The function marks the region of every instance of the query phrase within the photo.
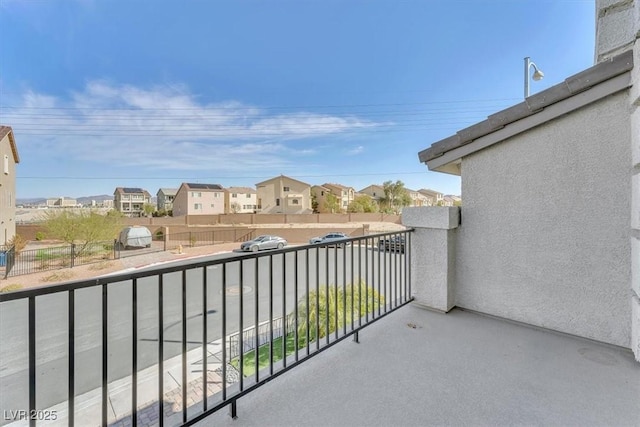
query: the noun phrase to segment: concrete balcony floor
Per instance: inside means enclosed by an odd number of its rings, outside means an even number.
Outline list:
[[[232,421],[226,408],[202,421],[199,426],[399,426],[452,425],[495,426],[514,425],[611,426],[640,426],[640,363],[634,361],[632,351],[455,309],[447,314],[434,313],[414,306],[407,306],[361,331],[359,345],[347,339],[237,401],[238,419]]]

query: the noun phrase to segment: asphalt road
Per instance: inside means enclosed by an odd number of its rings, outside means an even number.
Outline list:
[[[380,288],[380,294],[389,295],[390,286],[403,269],[401,258],[387,252],[350,246],[345,249],[324,248],[298,252],[296,281],[295,253],[287,253],[285,260],[280,253],[258,259],[247,259],[226,263],[226,335],[238,332],[240,322],[240,278],[242,274],[242,311],[243,329],[266,320],[284,316],[294,310],[297,290],[298,301],[306,294],[308,285],[311,290],[328,284],[342,286],[362,278],[377,288],[379,283],[389,285],[387,290]],[[46,408],[66,400],[68,376],[68,321],[68,293],[41,296],[36,299],[37,408]],[[28,332],[27,301],[13,301],[0,305],[0,412],[28,408]],[[76,395],[101,387],[102,333],[101,287],[75,291],[75,387]],[[207,342],[223,337],[222,322],[222,265],[206,267],[207,307],[203,307],[203,268],[186,270],[187,350],[202,346],[203,310],[207,316]],[[132,374],[132,281],[125,281],[108,285],[108,378],[110,382]],[[138,370],[158,363],[158,277],[138,279]],[[182,272],[164,274],[163,295],[164,360],[180,354],[182,346]],[[210,259],[229,258],[240,254],[213,255]],[[171,265],[189,265],[188,260]],[[258,316],[256,320],[256,303],[258,307]]]

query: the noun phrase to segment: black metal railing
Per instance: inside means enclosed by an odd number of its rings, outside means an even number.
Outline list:
[[[177,265],[0,294],[0,359],[0,394],[7,409],[4,422],[22,413],[33,427],[40,416],[54,415],[65,424],[142,425],[152,419],[156,425],[192,425],[229,404],[235,418],[239,398],[350,336],[358,341],[358,331],[411,301],[411,230],[348,239],[336,246],[308,245]],[[403,251],[386,249],[385,240],[404,238]]]

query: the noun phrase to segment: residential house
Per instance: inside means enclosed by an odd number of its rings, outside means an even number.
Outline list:
[[[349,205],[355,198],[355,192],[354,188],[341,185],[341,184],[330,183],[326,183],[322,186],[327,189],[338,198],[341,212],[346,212]]]
[[[409,189],[406,189],[412,201],[410,206],[416,207],[425,206],[430,206],[430,199],[426,196],[422,194],[418,191]]]
[[[443,206],[443,200],[444,194],[430,189],[421,189],[417,191],[427,198],[428,202],[427,206]]]
[[[310,190],[312,196],[315,200],[316,206],[313,212],[323,213],[327,213],[329,210],[327,206],[328,196],[332,192],[327,188],[320,185],[313,185]]]
[[[16,164],[20,162],[13,131],[10,126],[0,126],[0,156],[2,163],[2,169],[0,175],[0,244],[6,245],[14,236],[16,232],[16,226],[15,221],[16,213],[15,209],[16,181]]]
[[[640,2],[615,1],[596,1],[596,65],[491,116],[421,151],[418,158],[431,170],[461,176],[463,200],[462,221],[435,222],[439,210],[426,213],[413,212],[414,218],[404,224],[428,230],[421,233],[435,237],[432,242],[420,241],[421,253],[431,253],[431,244],[449,257],[436,271],[428,259],[411,275],[424,278],[438,270],[445,280],[427,285],[422,292],[421,304],[443,311],[456,306],[633,350],[640,362],[640,169],[640,41]],[[450,219],[455,208],[441,208]],[[510,200],[506,205],[495,200]]]
[[[266,213],[273,214],[278,213],[299,214],[312,212],[311,201],[311,186],[304,182],[282,175],[281,175],[256,184],[259,213]]]
[[[382,186],[373,184],[360,190],[358,193],[361,194],[365,194],[369,196],[378,202],[381,198],[385,197],[385,194],[384,189]]]
[[[461,203],[461,198],[457,196],[453,195],[446,195],[444,196],[443,197],[443,205],[446,206],[459,206]]]
[[[173,216],[196,215],[210,215],[223,214],[226,212],[225,205],[225,190],[220,184],[182,183],[176,193],[173,203]]]
[[[151,196],[149,192],[141,188],[125,187],[117,187],[114,193],[114,209],[121,212],[127,216],[142,216],[144,213],[144,205],[149,204],[151,200]]]
[[[326,183],[322,185],[316,185],[311,188],[311,191],[315,198],[317,203],[317,210],[321,213],[333,213],[346,212],[349,205],[355,198],[355,191],[352,187],[348,187],[338,184]],[[337,208],[332,211],[327,204],[329,194],[332,195],[337,199]]]
[[[226,213],[255,213],[258,211],[257,200],[257,190],[247,187],[228,187],[225,192],[227,211]]]
[[[178,189],[172,188],[160,188],[157,193],[157,207],[158,211],[163,210],[166,212],[173,210],[173,202]]]

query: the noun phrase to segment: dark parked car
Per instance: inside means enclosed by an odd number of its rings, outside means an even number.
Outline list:
[[[395,252],[400,252],[404,253],[405,247],[405,236],[388,236],[390,237],[381,238],[378,243],[379,250]]]
[[[309,242],[311,244],[328,244],[331,246],[336,246],[341,247],[345,246],[349,242],[337,243],[341,241],[350,238],[345,233],[339,232],[333,232],[327,234],[323,236],[315,237],[311,238]]]

